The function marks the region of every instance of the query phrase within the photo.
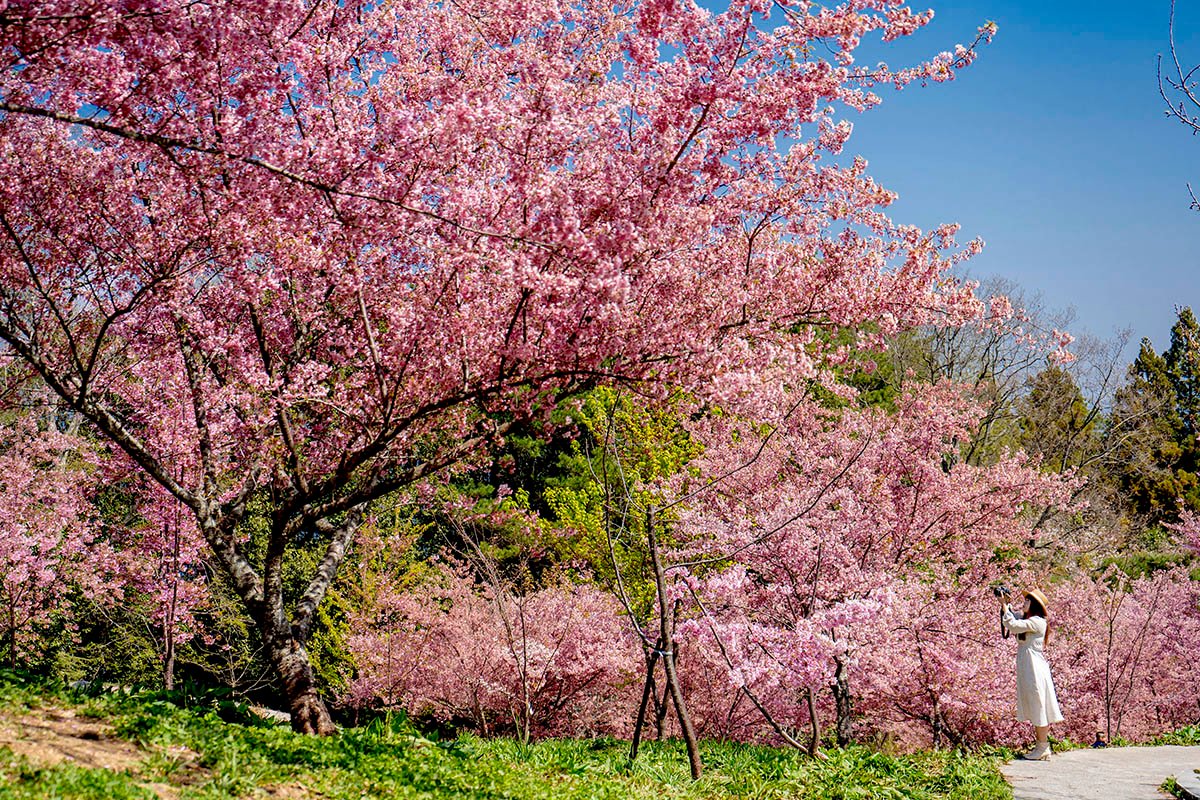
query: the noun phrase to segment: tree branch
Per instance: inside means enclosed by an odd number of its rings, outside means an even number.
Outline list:
[[[64,123],[83,126],[127,140],[155,145],[165,149],[176,149],[225,159],[265,171],[289,181],[315,190],[325,195],[334,195],[364,200],[397,208],[406,212],[440,222],[472,235],[503,240],[553,250],[553,244],[514,235],[474,228],[433,211],[414,207],[400,200],[341,188],[337,185],[304,176],[256,156],[235,153],[220,147],[190,142],[179,138],[129,129],[92,118],[36,107],[0,102],[0,111],[34,117],[44,118]]]

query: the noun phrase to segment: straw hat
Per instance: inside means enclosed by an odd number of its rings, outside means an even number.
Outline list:
[[[1048,610],[1049,604],[1045,594],[1038,589],[1037,588],[1025,591],[1025,596],[1030,597],[1038,601],[1041,605],[1043,610],[1048,614]]]

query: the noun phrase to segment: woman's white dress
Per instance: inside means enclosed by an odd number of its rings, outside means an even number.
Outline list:
[[[1009,607],[1005,606],[1003,617],[1004,628],[1015,634],[1025,634],[1024,640],[1019,640],[1016,662],[1017,690],[1017,719],[1027,721],[1037,726],[1044,726],[1063,721],[1048,663],[1044,654],[1044,644],[1047,625],[1045,618],[1035,616],[1028,619],[1019,619]]]

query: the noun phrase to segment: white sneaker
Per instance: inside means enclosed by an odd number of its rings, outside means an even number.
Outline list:
[[[1050,760],[1051,750],[1049,743],[1044,743],[1036,744],[1032,749],[1020,757],[1025,760],[1046,761]]]

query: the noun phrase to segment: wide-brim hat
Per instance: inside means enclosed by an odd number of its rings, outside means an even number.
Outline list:
[[[1035,588],[1025,591],[1025,595],[1038,601],[1041,605],[1043,610],[1048,614],[1049,603],[1044,593]]]

